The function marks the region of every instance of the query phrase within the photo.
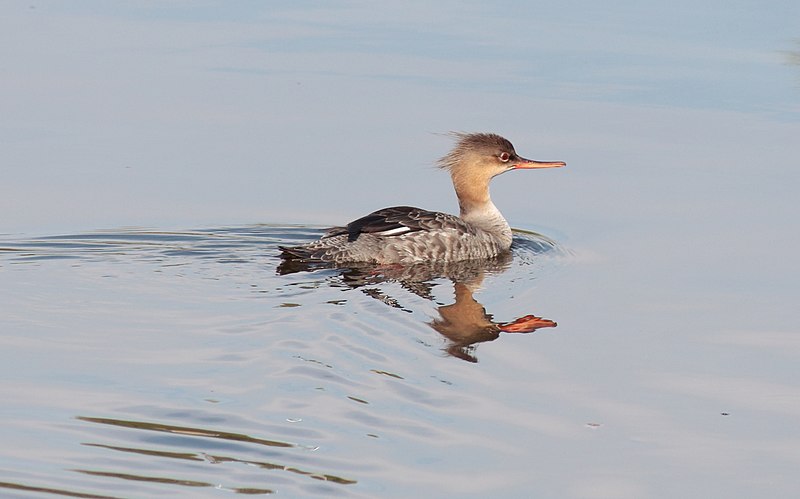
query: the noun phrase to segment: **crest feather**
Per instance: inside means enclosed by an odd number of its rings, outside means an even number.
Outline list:
[[[437,166],[442,169],[451,170],[464,159],[466,155],[473,151],[488,150],[492,152],[499,150],[511,153],[515,153],[513,145],[506,139],[499,135],[492,133],[479,133],[451,132],[447,134],[457,139],[457,142],[451,151],[437,161]]]

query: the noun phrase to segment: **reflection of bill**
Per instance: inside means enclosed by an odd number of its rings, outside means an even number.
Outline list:
[[[431,327],[447,338],[449,344],[446,348],[446,352],[453,356],[472,362],[477,362],[477,358],[473,355],[476,343],[496,340],[502,332],[509,333],[531,333],[541,328],[557,326],[556,322],[532,315],[526,315],[508,323],[497,323],[492,321],[492,315],[487,313],[484,307],[473,298],[472,286],[462,282],[455,282],[455,303],[438,308],[441,317],[430,322]]]

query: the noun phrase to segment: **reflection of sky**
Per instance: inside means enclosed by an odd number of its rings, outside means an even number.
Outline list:
[[[91,2],[82,9],[73,7],[84,15],[102,13],[110,18],[140,24],[148,22],[222,29],[212,40],[232,51],[251,48],[267,53],[322,57],[314,67],[293,63],[277,70],[256,57],[243,66],[231,65],[230,69],[292,72],[296,74],[343,74],[416,81],[425,85],[443,85],[483,91],[497,91],[525,94],[518,84],[531,81],[540,83],[538,96],[648,103],[741,110],[782,110],[786,102],[779,89],[766,95],[763,90],[787,73],[779,62],[793,32],[799,9],[792,1],[762,9],[722,2],[667,4],[628,2],[628,6],[615,8],[592,2],[573,2],[557,5],[510,2],[465,6],[443,3],[411,7],[407,4],[370,9],[356,4],[334,8],[322,8],[311,3],[265,8],[261,3],[226,5],[164,5],[142,9]],[[382,58],[382,64],[341,64],[349,54]],[[395,66],[393,62],[413,61],[415,65]],[[235,35],[224,42],[219,34]],[[199,42],[209,35],[190,38]]]
[[[780,151],[789,145],[781,135],[795,135],[798,112],[798,68],[787,63],[786,53],[796,47],[796,2],[783,2],[764,8],[724,2],[607,6],[590,2],[552,5],[511,2],[486,4],[424,3],[369,8],[355,2],[331,8],[313,2],[264,7],[261,2],[203,3],[152,2],[146,7],[104,2],[22,4],[3,8],[2,117],[0,121],[7,169],[0,208],[14,216],[3,219],[0,230],[43,231],[138,225],[154,226],[287,221],[333,223],[385,204],[411,203],[452,212],[454,206],[447,180],[426,168],[448,147],[446,141],[430,133],[451,130],[494,130],[508,135],[523,154],[542,159],[562,159],[585,172],[534,173],[539,191],[543,222],[564,226],[546,204],[562,198],[582,213],[586,207],[570,199],[571,179],[586,179],[586,167],[606,172],[599,180],[615,180],[610,171],[646,161],[654,167],[620,181],[632,185],[660,178],[659,158],[696,147],[699,161],[730,163],[740,157],[724,151],[734,142],[747,153]],[[526,195],[503,177],[494,187],[506,196],[502,208],[510,213],[527,211]],[[761,142],[750,138],[749,126],[776,129]]]
[[[653,469],[629,445],[667,449],[662,483],[670,487],[699,482],[715,488],[742,483],[757,461],[769,479],[797,466],[796,304],[798,267],[797,139],[800,135],[800,68],[797,64],[800,2],[784,0],[766,6],[752,2],[582,2],[400,3],[373,8],[355,1],[332,7],[320,2],[171,2],[98,2],[24,2],[0,7],[0,232],[52,233],[135,226],[185,229],[254,223],[341,223],[386,205],[409,204],[452,212],[457,209],[447,177],[430,166],[450,142],[434,133],[451,130],[496,131],[509,137],[524,157],[568,161],[565,169],[510,173],[493,181],[493,197],[514,227],[540,230],[576,253],[555,278],[527,276],[538,281],[509,301],[506,283],[487,288],[479,299],[497,318],[519,317],[521,302],[535,297],[535,309],[560,322],[556,333],[494,342],[480,365],[486,375],[464,374],[502,403],[493,411],[486,427],[519,429],[522,448],[550,450],[540,462],[552,483],[574,483],[575,468],[602,481],[602,470],[648,470],[627,475],[646,482]],[[99,330],[103,323],[73,304],[118,301],[102,310],[116,331],[135,327],[128,297],[140,292],[143,318],[161,323],[157,309],[165,303],[189,314],[183,332],[209,317],[193,310],[227,288],[232,278],[214,263],[202,285],[169,276],[154,290],[151,279],[129,274],[118,297],[96,298],[96,279],[113,288],[108,276],[64,266],[57,273],[5,272],[8,308],[27,325],[29,294],[47,308],[69,292],[71,323],[58,308],[47,317],[72,331]],[[526,415],[541,413],[540,430],[573,437],[576,421],[618,422],[595,433],[604,444],[603,462],[581,436],[565,449],[556,439],[544,447],[515,409]],[[513,342],[536,339],[536,358]],[[574,494],[583,498],[598,490],[622,498],[612,485]],[[528,463],[512,469],[522,483],[530,479]],[[734,411],[728,427],[720,429],[721,410]],[[790,488],[796,475],[787,472],[778,486]],[[248,305],[237,295],[224,303],[236,308]],[[174,369],[168,343],[162,365]],[[478,453],[479,463],[507,467]],[[516,376],[539,369],[541,380]],[[675,469],[692,474],[688,480],[675,480]],[[438,482],[434,465],[425,478]],[[580,455],[579,466],[562,458]],[[147,369],[158,388],[163,379]],[[193,338],[187,346],[208,348]],[[248,319],[259,324],[264,310]],[[455,455],[449,443],[442,456]]]

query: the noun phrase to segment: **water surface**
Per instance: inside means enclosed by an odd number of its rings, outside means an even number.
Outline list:
[[[569,254],[552,241],[529,231],[516,234],[513,254],[496,260],[456,265],[444,270],[425,268],[280,269],[277,244],[296,244],[320,235],[322,230],[299,227],[252,226],[176,232],[137,230],[3,240],[4,320],[14,334],[4,336],[4,400],[13,400],[14,415],[3,430],[14,442],[3,455],[6,471],[15,475],[3,487],[47,493],[150,497],[169,493],[213,494],[219,489],[251,494],[277,492],[292,495],[374,496],[397,486],[392,494],[414,490],[429,493],[439,487],[417,468],[418,459],[440,461],[456,447],[479,456],[487,445],[502,452],[509,444],[487,436],[478,443],[468,434],[495,416],[478,394],[457,388],[472,385],[470,370],[478,361],[486,341],[523,341],[533,348],[537,328],[554,328],[557,323],[534,316],[535,305],[522,300],[514,313],[489,314],[478,301],[484,289],[496,289],[492,300],[526,299],[540,277]]]
[[[221,497],[236,493],[310,497],[416,497],[703,498],[795,497],[800,489],[800,411],[798,302],[800,82],[800,3],[776,0],[768,7],[712,0],[611,6],[594,2],[409,3],[389,5],[236,2],[122,4],[88,0],[64,3],[45,0],[0,6],[0,343],[0,481],[3,497]],[[384,206],[410,205],[452,213],[459,211],[445,173],[431,167],[451,147],[450,130],[500,132],[527,158],[567,161],[566,169],[507,173],[492,181],[494,202],[518,231],[510,258],[456,269],[294,269],[281,266],[277,246],[318,238],[323,226],[345,223]]]

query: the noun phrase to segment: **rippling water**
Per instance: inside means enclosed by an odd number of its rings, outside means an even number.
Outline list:
[[[608,5],[595,2],[428,2],[369,5],[356,2],[38,2],[0,3],[0,151],[0,493],[0,497],[227,497],[234,493],[305,497],[532,497],[589,499],[798,497],[800,489],[800,336],[796,318],[799,266],[797,138],[800,134],[800,2],[702,2]],[[479,266],[423,267],[302,268],[280,262],[277,246],[317,238],[322,230],[307,226],[241,225],[255,221],[335,225],[382,206],[409,205],[451,213],[458,210],[445,174],[428,169],[452,144],[439,134],[452,130],[501,133],[527,158],[567,161],[567,169],[503,175],[492,182],[494,200],[511,223],[541,231],[556,240],[517,231],[512,256]],[[88,233],[99,227],[156,227]]]
[[[303,227],[251,226],[176,232],[133,230],[0,240],[0,270],[4,282],[3,393],[7,412],[0,462],[8,480],[0,480],[3,493],[33,492],[81,497],[219,496],[219,489],[238,493],[359,497],[421,493],[519,491],[527,478],[504,462],[519,458],[518,434],[548,423],[516,407],[528,394],[509,383],[507,369],[480,369],[485,357],[495,363],[512,362],[516,377],[534,377],[537,367],[499,358],[487,342],[512,342],[522,358],[533,358],[541,335],[557,334],[555,318],[535,308],[536,280],[558,269],[569,253],[542,235],[516,231],[512,255],[495,261],[436,269],[415,266],[298,269],[281,266],[277,244],[296,244],[320,236],[321,229]],[[465,476],[461,469],[486,469],[480,478]]]

